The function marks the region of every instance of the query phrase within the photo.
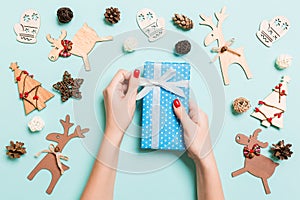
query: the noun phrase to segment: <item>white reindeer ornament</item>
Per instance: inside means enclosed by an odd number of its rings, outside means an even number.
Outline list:
[[[88,55],[95,45],[95,43],[99,42],[112,40],[114,38],[111,36],[103,37],[99,37],[95,31],[95,30],[91,28],[85,23],[75,35],[72,40],[73,41],[65,40],[64,40],[68,33],[64,30],[61,31],[61,34],[58,39],[55,39],[51,38],[50,34],[47,35],[47,40],[52,44],[53,48],[50,53],[48,57],[51,61],[55,61],[60,57],[68,57],[72,55],[72,54],[77,56],[82,57],[82,58],[84,62],[86,72],[87,71],[91,70],[90,65],[88,58]]]
[[[218,21],[217,25],[213,24],[212,16],[208,17],[204,15],[200,14],[200,18],[204,21],[199,24],[208,26],[213,30],[206,37],[204,41],[204,45],[207,46],[211,44],[212,42],[217,41],[218,45],[218,47],[212,49],[212,51],[218,53],[216,57],[212,60],[215,61],[218,57],[220,62],[223,79],[225,85],[229,85],[230,81],[228,75],[228,69],[231,64],[239,64],[245,72],[246,76],[248,79],[252,78],[252,75],[250,70],[247,64],[244,54],[244,49],[241,47],[236,49],[232,49],[229,47],[233,44],[234,40],[234,39],[228,40],[230,41],[225,41],[222,31],[222,26],[223,22],[228,16],[229,15],[225,14],[226,7],[223,7],[221,11],[222,12],[215,13],[215,16]]]

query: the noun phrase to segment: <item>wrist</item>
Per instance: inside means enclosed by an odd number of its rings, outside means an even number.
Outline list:
[[[211,151],[206,155],[204,157],[199,155],[194,157],[194,159],[193,159],[196,165],[199,165],[197,166],[208,168],[215,164],[215,160],[214,156],[213,151]]]
[[[123,138],[124,132],[117,128],[108,127],[106,129],[105,128],[104,137],[111,143],[115,146],[119,147],[121,144],[121,142]]]

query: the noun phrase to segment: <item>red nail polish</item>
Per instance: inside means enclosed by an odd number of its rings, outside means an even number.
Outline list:
[[[176,108],[180,107],[181,105],[179,100],[177,99],[175,99],[173,103]]]
[[[136,69],[134,71],[134,76],[135,78],[139,78],[140,74],[140,70]]]

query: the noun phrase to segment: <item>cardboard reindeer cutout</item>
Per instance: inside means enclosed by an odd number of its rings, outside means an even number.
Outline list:
[[[212,51],[218,53],[216,57],[212,60],[215,61],[218,57],[220,62],[223,79],[225,85],[229,85],[230,81],[228,75],[228,69],[230,65],[235,63],[240,65],[244,71],[248,79],[252,78],[252,75],[249,68],[244,55],[244,50],[243,48],[231,49],[230,47],[233,43],[234,39],[232,39],[226,42],[223,35],[222,30],[222,26],[223,22],[228,16],[229,15],[225,14],[226,7],[224,7],[219,13],[215,13],[215,16],[218,21],[217,25],[215,25],[212,19],[212,16],[208,17],[204,15],[200,14],[200,18],[204,21],[199,24],[209,26],[212,30],[212,32],[207,35],[204,41],[204,45],[207,46],[211,44],[212,42],[217,41],[218,45],[218,47],[217,48],[213,48]]]
[[[52,44],[53,48],[50,53],[48,57],[51,61],[55,61],[60,57],[68,57],[72,55],[72,54],[77,56],[82,57],[82,58],[84,62],[86,72],[87,71],[91,70],[90,65],[88,58],[89,53],[94,47],[97,42],[108,41],[113,39],[113,37],[111,36],[103,37],[99,37],[95,31],[95,30],[91,28],[85,23],[75,35],[72,41],[66,40],[64,40],[68,33],[64,30],[61,31],[61,34],[58,39],[55,39],[51,38],[50,34],[47,35],[47,40]]]
[[[52,141],[57,142],[57,144],[54,148],[54,145],[50,145],[49,150],[44,150],[38,153],[36,156],[38,156],[42,153],[47,153],[47,154],[30,173],[27,178],[30,180],[32,180],[38,172],[44,169],[48,170],[51,174],[52,178],[50,183],[46,191],[46,193],[51,194],[56,184],[64,172],[65,171],[69,169],[69,167],[60,162],[60,159],[68,160],[68,157],[62,155],[62,151],[65,146],[71,139],[79,137],[80,138],[85,138],[84,133],[88,132],[90,130],[86,128],[82,130],[80,126],[76,126],[76,127],[73,133],[69,135],[69,130],[74,124],[70,122],[70,117],[71,116],[67,115],[65,121],[63,120],[59,120],[62,125],[64,129],[64,133],[51,133],[47,135],[46,139]]]
[[[268,147],[268,142],[263,143],[263,142],[258,141],[257,137],[260,131],[261,133],[261,129],[256,129],[253,134],[248,137],[242,134],[237,134],[235,138],[236,142],[240,144],[245,145],[243,151],[243,153],[245,157],[244,167],[232,173],[232,177],[234,177],[244,173],[247,172],[261,179],[264,186],[265,192],[266,194],[270,194],[271,192],[268,184],[267,179],[272,176],[275,170],[275,169],[279,164],[274,162],[270,159],[260,154],[260,148],[264,148]]]

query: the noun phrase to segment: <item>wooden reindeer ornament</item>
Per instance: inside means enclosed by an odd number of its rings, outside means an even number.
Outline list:
[[[84,62],[86,72],[87,71],[91,70],[90,65],[88,58],[88,55],[90,51],[94,48],[95,44],[95,43],[99,42],[112,40],[113,36],[99,37],[95,31],[95,30],[90,27],[85,23],[79,30],[75,35],[72,40],[73,41],[65,40],[64,40],[68,33],[64,30],[61,31],[61,34],[58,39],[54,39],[48,34],[46,38],[52,44],[53,48],[50,53],[48,57],[51,61],[55,61],[60,57],[68,57],[72,55],[72,54],[77,56],[82,57],[82,58]]]
[[[60,159],[68,160],[68,158],[61,153],[65,146],[71,139],[79,137],[80,138],[85,138],[84,133],[88,132],[90,130],[86,128],[82,130],[80,126],[76,126],[76,127],[73,133],[69,135],[69,130],[74,124],[70,122],[70,117],[71,116],[67,115],[64,122],[64,120],[59,120],[62,125],[64,129],[64,133],[52,133],[48,134],[46,138],[47,140],[57,142],[57,144],[55,148],[54,145],[50,145],[49,150],[44,150],[38,153],[36,156],[38,156],[42,153],[47,153],[47,154],[30,173],[27,178],[31,180],[34,178],[37,173],[43,169],[50,171],[52,178],[50,183],[46,191],[46,193],[51,194],[56,184],[62,175],[64,171],[68,170],[70,168],[69,167],[60,162]]]
[[[252,75],[245,58],[244,53],[244,48],[231,49],[230,47],[233,43],[234,39],[232,39],[226,42],[223,35],[222,30],[222,26],[223,22],[228,16],[229,15],[225,14],[226,7],[223,7],[220,13],[215,13],[215,16],[218,21],[217,25],[215,25],[212,19],[212,16],[208,17],[204,15],[200,14],[200,18],[204,21],[199,24],[208,26],[213,30],[206,37],[204,41],[204,45],[207,46],[211,44],[212,42],[217,41],[218,45],[218,47],[217,48],[213,48],[212,51],[218,53],[216,57],[212,60],[215,61],[218,57],[220,62],[223,79],[225,85],[229,85],[230,81],[228,75],[228,69],[231,64],[239,64],[245,72],[246,76],[248,79],[252,78]]]
[[[257,137],[260,131],[261,133],[261,129],[256,129],[253,134],[248,137],[242,134],[237,134],[235,138],[235,139],[238,144],[245,145],[243,151],[245,158],[244,167],[232,173],[232,177],[234,177],[246,172],[248,172],[253,175],[261,179],[264,186],[265,192],[267,194],[271,194],[270,189],[268,184],[267,179],[272,176],[275,170],[275,169],[279,164],[274,162],[270,159],[260,154],[260,148],[264,148],[268,147],[268,142],[263,143],[263,142],[258,141]]]

